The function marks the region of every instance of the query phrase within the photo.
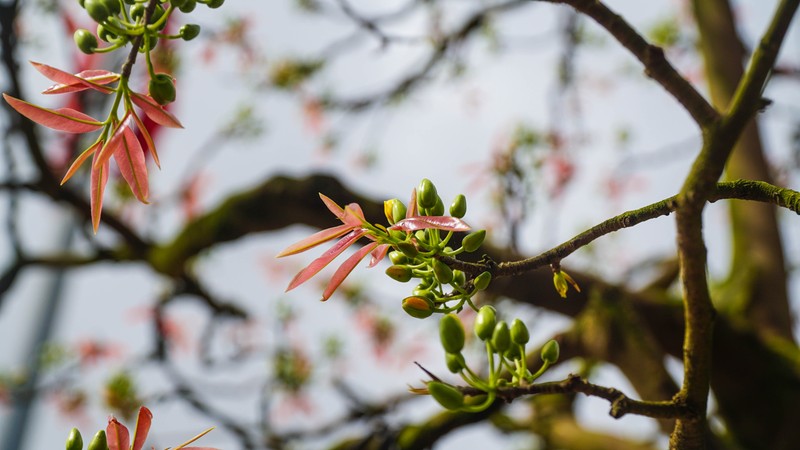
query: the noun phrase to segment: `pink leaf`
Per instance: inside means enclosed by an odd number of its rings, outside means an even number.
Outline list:
[[[288,292],[306,281],[315,275],[332,261],[346,249],[360,238],[367,232],[360,229],[352,231],[337,242],[328,250],[324,254],[313,261],[296,275],[290,283],[286,290]]]
[[[409,218],[417,216],[417,209],[416,192],[416,188],[414,188],[413,190],[412,188],[412,193],[411,198],[408,205],[406,216],[406,218]]]
[[[372,257],[368,267],[373,267],[377,265],[380,261],[384,259],[390,248],[390,244],[382,244],[376,247],[372,253]]]
[[[95,163],[98,158],[99,152],[95,152],[92,165],[91,178],[91,213],[93,229],[96,234],[99,227],[103,200],[103,195],[108,177],[109,166],[108,161],[96,168]]]
[[[299,253],[341,236],[354,228],[346,224],[338,226],[322,230],[288,247],[277,255],[276,257],[283,257]]]
[[[436,229],[448,231],[467,231],[471,228],[460,219],[447,216],[417,216],[404,219],[389,228],[404,231],[414,231],[424,229]]]
[[[62,108],[54,110],[38,106],[13,97],[4,93],[3,97],[14,109],[24,116],[33,121],[42,125],[61,131],[73,133],[83,133],[97,130],[104,125],[92,117],[70,108]]]
[[[376,242],[361,248],[354,254],[349,257],[337,270],[329,282],[323,294],[322,300],[326,302],[330,297],[363,258],[379,245]]]
[[[68,181],[74,174],[77,170],[85,161],[88,157],[93,155],[96,151],[102,147],[104,141],[97,141],[92,145],[81,153],[73,162],[67,171],[61,182],[61,186]]]
[[[149,433],[153,415],[149,409],[141,405],[139,412],[134,433],[133,445],[131,450],[141,450]]]
[[[136,125],[143,137],[150,153],[151,154],[156,165],[160,168],[160,163],[159,159],[154,142],[150,134],[145,126],[141,120],[136,113],[132,111],[131,115]]]
[[[352,203],[347,205],[344,209],[344,215],[342,219],[344,223],[356,227],[362,225],[365,220],[363,212],[360,206],[356,203]]]
[[[109,418],[106,433],[109,450],[128,450],[130,443],[129,433],[128,429],[117,421],[113,416]]]
[[[126,181],[135,197],[141,202],[147,204],[148,202],[147,198],[149,193],[147,172],[144,154],[143,150],[138,140],[132,130],[128,127],[123,127],[123,138],[114,154],[114,158],[118,166],[123,177]]]
[[[38,71],[51,80],[59,84],[50,87],[41,93],[46,94],[57,94],[81,91],[88,89],[93,89],[108,94],[114,92],[114,89],[103,86],[119,79],[120,75],[115,73],[103,70],[87,70],[74,75],[51,66],[31,61],[31,63]]]
[[[117,123],[112,133],[111,137],[99,151],[97,152],[98,156],[93,162],[93,167],[98,167],[103,164],[105,164],[118,149],[121,145],[124,137],[124,129],[128,127],[128,123],[127,122],[128,116],[126,115],[121,122]]]
[[[173,128],[184,128],[176,117],[167,111],[153,99],[148,96],[133,92],[132,91],[131,96],[132,102],[141,108],[148,117],[160,125]]]
[[[321,193],[319,193],[320,198],[329,210],[338,218],[343,221],[344,219],[344,209],[337,204],[333,200]]]

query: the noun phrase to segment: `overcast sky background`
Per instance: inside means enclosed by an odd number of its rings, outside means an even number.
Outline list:
[[[321,136],[309,127],[297,96],[253,88],[265,74],[261,69],[241,73],[235,52],[218,54],[213,64],[197,65],[208,42],[199,40],[181,45],[185,66],[178,79],[179,100],[174,111],[186,129],[165,132],[158,145],[163,169],[151,171],[152,206],[133,205],[123,215],[160,238],[174,235],[182,221],[179,210],[158,203],[179,186],[180,178],[218,126],[243,105],[251,106],[267,132],[257,140],[225,142],[205,165],[206,178],[199,204],[207,209],[232,194],[277,173],[300,176],[319,170],[338,175],[355,190],[380,198],[406,198],[423,176],[434,180],[446,202],[458,193],[466,193],[471,207],[466,220],[477,229],[496,221],[485,186],[475,186],[475,167],[488,162],[490,150],[509,135],[520,122],[543,128],[552,125],[552,92],[556,84],[556,62],[562,47],[555,32],[567,9],[548,4],[537,4],[496,21],[496,30],[509,37],[507,49],[496,53],[482,39],[472,42],[465,53],[468,70],[461,78],[449,77],[447,69],[437,71],[435,80],[398,106],[355,115],[327,114],[322,129],[337,133],[340,145],[331,153],[320,152]],[[539,189],[531,219],[522,232],[522,249],[534,253],[555,245],[607,217],[674,195],[701,141],[688,116],[662,89],[642,75],[640,67],[599,28],[587,22],[588,33],[599,42],[580,49],[577,62],[579,112],[565,115],[576,122],[559,123],[563,130],[583,132],[586,142],[569,150],[577,163],[577,180],[558,201],[551,201]],[[338,298],[319,304],[319,283],[309,283],[287,296],[282,293],[292,274],[319,253],[286,259],[284,273],[269,275],[266,262],[289,243],[312,232],[297,226],[279,233],[259,235],[217,247],[199,260],[196,270],[216,294],[248,307],[255,319],[251,332],[265,350],[282,339],[294,339],[321,355],[321,337],[337,333],[345,343],[345,364],[325,370],[346,370],[345,380],[367,399],[381,399],[423,378],[412,359],[440,374],[445,371],[438,343],[403,359],[409,343],[426,338],[436,343],[435,321],[415,321],[398,309],[408,287],[385,280],[381,268],[355,270],[353,278],[369,285],[401,325],[400,337],[389,352],[395,357],[376,361],[362,329],[353,328],[349,311]],[[57,339],[73,344],[89,338],[115,341],[123,357],[86,371],[80,384],[95,390],[112,371],[131,366],[151,347],[147,312],[166,284],[141,264],[115,264],[74,270],[68,278],[55,331]],[[192,21],[205,25],[245,13],[252,22],[253,44],[272,62],[291,55],[311,56],[355,28],[345,20],[314,19],[300,14],[290,1],[230,1],[212,13],[201,7]],[[426,56],[426,46],[398,46],[382,52],[376,40],[367,37],[306,87],[316,93],[332,90],[354,96],[381,90],[415,67]],[[619,278],[647,257],[667,254],[675,248],[672,219],[662,218],[597,241],[594,253],[580,252],[565,263]],[[234,370],[204,371],[188,350],[178,357],[180,373],[215,396],[214,406],[249,424],[256,422],[255,392],[268,369],[267,361],[256,358]],[[23,364],[30,329],[37,320],[48,274],[32,270],[7,297],[0,311],[0,370],[6,373]],[[54,411],[52,398],[40,398],[26,449],[61,448],[71,426],[80,426],[85,439],[105,425],[106,409],[93,397],[86,417],[68,419]],[[765,94],[776,102],[764,115],[767,149],[778,163],[790,159],[789,136],[800,97],[794,81],[773,82]],[[200,419],[178,401],[150,405],[155,415],[151,436],[156,447],[173,446],[212,424]],[[58,227],[69,215],[35,198],[25,198],[21,212],[22,233],[31,248],[46,252],[58,247]],[[25,2],[25,21],[46,20],[47,26],[25,28],[25,37],[39,44],[24,47],[25,58],[68,68],[63,43],[44,45],[48,29],[59,35],[60,25]],[[609,419],[605,401],[581,399],[584,423],[647,439],[656,431],[651,421],[635,418]],[[286,426],[325,422],[343,411],[343,404],[331,392],[325,373],[317,373],[318,387],[311,391],[312,414],[280,412]],[[677,11],[684,2],[620,0],[606,2],[642,31]],[[709,206],[706,230],[712,274],[724,274],[727,251],[724,204]],[[743,36],[752,45],[776,1],[736,1],[737,13],[745,18]],[[502,439],[505,447],[524,444],[477,427],[449,436],[436,449],[477,448],[478,443]],[[168,315],[186,326],[190,344],[208,314],[189,300],[170,305]],[[563,319],[523,310],[537,345],[566,323]],[[166,381],[158,368],[147,366],[133,372],[146,396],[166,391]],[[289,337],[276,333],[275,311],[280,303],[290,304],[301,319]],[[799,246],[796,217],[784,222],[788,258],[796,268]],[[431,399],[421,399],[402,411],[402,416],[422,419],[438,409]],[[418,16],[388,30],[394,34],[416,36],[425,32],[424,17]],[[45,103],[36,93],[50,84],[29,68],[24,82],[30,100]],[[800,59],[796,25],[787,40],[781,59],[796,66]],[[451,1],[445,26],[454,26],[471,10],[471,2]],[[633,391],[611,368],[603,368],[592,381]],[[610,177],[630,182],[633,189],[611,200],[603,189]],[[230,448],[231,436],[218,429],[201,441],[202,445]],[[351,2],[367,13],[391,11],[395,2],[361,1]],[[699,62],[685,55],[670,55],[683,73],[699,74]],[[630,141],[622,149],[617,137],[620,128],[632,131]],[[358,164],[366,154],[378,158],[370,169]],[[0,434],[10,412],[0,406]],[[565,364],[551,376],[562,376],[575,366]],[[791,289],[796,300],[800,291],[796,274]],[[109,240],[112,233],[102,229],[96,239]],[[797,190],[796,176],[786,183]],[[9,258],[8,250],[0,248],[0,256]]]

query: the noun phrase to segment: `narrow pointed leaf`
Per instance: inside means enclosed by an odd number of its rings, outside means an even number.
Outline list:
[[[38,106],[19,99],[15,98],[4,93],[3,97],[14,109],[27,118],[39,124],[61,131],[73,133],[84,133],[97,130],[104,125],[92,117],[83,113],[70,108],[50,109]]]
[[[58,84],[42,92],[47,94],[70,92],[78,91],[88,89],[93,89],[105,93],[112,93],[114,90],[103,85],[119,79],[119,75],[105,70],[87,70],[75,75],[45,64],[31,61],[31,64],[41,73],[46,77]],[[69,90],[62,90],[69,88]]]
[[[108,162],[111,157],[120,147],[124,138],[124,130],[128,125],[126,116],[122,121],[118,123],[113,131],[111,138],[105,144],[97,153],[97,158],[93,162],[93,167],[97,167]]]
[[[153,415],[149,409],[143,406],[140,406],[133,438],[133,444],[131,450],[141,450],[143,447],[150,430]]]
[[[368,267],[373,267],[377,265],[380,261],[384,259],[390,248],[391,248],[389,244],[381,244],[373,250],[371,259]]]
[[[341,220],[344,220],[344,209],[337,204],[333,200],[321,193],[319,193],[320,198],[326,206],[335,216]]]
[[[131,115],[139,131],[142,135],[144,139],[150,153],[156,165],[160,170],[160,162],[154,142],[149,132],[141,120],[135,112],[131,111]]]
[[[117,149],[114,153],[114,158],[120,170],[121,174],[126,181],[135,197],[141,202],[147,204],[149,192],[146,164],[143,150],[138,140],[132,130],[128,127],[123,127],[123,136]]]
[[[100,222],[104,192],[108,177],[109,166],[108,162],[97,167],[95,167],[95,162],[98,158],[99,153],[95,152],[92,165],[91,180],[90,184],[91,188],[91,214],[93,229],[96,234]]]
[[[129,431],[126,427],[118,422],[116,418],[112,417],[109,420],[106,431],[107,441],[109,450],[128,450],[130,445]]]
[[[424,229],[436,229],[448,231],[467,231],[471,228],[460,219],[454,217],[444,216],[418,216],[404,219],[389,228],[404,231],[414,231]]]
[[[46,94],[60,94],[81,91],[91,89],[107,94],[114,92],[115,89],[103,86],[119,79],[120,75],[115,73],[103,70],[87,70],[74,75],[56,68],[41,63],[31,62],[37,70],[48,78],[57,83],[59,83],[48,88],[41,93]]]
[[[346,224],[322,230],[288,247],[277,255],[276,257],[282,257],[300,253],[335,238],[342,236],[352,229],[352,227]]]
[[[162,107],[154,100],[150,97],[138,93],[132,92],[131,97],[132,102],[141,108],[148,117],[160,125],[173,128],[184,128],[180,122],[176,117]]]
[[[364,235],[365,231],[359,229],[352,231],[337,242],[321,256],[313,261],[296,275],[290,283],[286,290],[287,292],[295,288],[315,275],[332,261],[346,249]]]
[[[185,449],[186,450],[218,450],[218,449],[207,447],[185,447],[194,442],[202,437],[212,431],[216,427],[212,427],[207,429],[190,439],[171,450]]]
[[[347,277],[362,259],[364,259],[378,244],[374,242],[373,244],[367,245],[358,250],[355,254],[351,255],[337,270],[329,282],[323,294],[322,300],[324,301],[328,300],[335,291]]]
[[[347,205],[344,209],[344,215],[342,219],[344,223],[353,226],[361,226],[365,221],[364,214],[359,204],[352,203]]]
[[[91,156],[98,150],[102,147],[104,141],[98,141],[92,145],[81,153],[73,162],[67,171],[61,182],[61,186],[68,181],[74,174],[77,170],[85,161],[89,156]]]
[[[412,191],[411,199],[410,200],[407,209],[406,218],[409,218],[417,216],[417,208],[416,193],[416,189],[415,187]]]

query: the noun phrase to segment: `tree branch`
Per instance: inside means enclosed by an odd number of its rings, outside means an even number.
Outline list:
[[[567,4],[593,19],[615,37],[618,42],[626,48],[644,65],[646,75],[658,82],[683,106],[701,128],[705,129],[715,122],[720,115],[711,105],[667,60],[662,49],[654,45],[649,44],[630,24],[600,1],[594,0],[540,0],[550,2]]]

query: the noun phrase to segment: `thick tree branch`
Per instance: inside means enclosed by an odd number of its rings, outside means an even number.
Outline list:
[[[613,417],[618,419],[627,414],[633,414],[656,418],[676,418],[686,416],[689,412],[686,406],[672,401],[641,401],[632,399],[617,389],[592,384],[577,375],[573,374],[561,381],[541,383],[524,386],[498,389],[496,397],[508,402],[520,397],[539,394],[558,394],[579,393],[589,396],[603,398],[611,403],[609,414]],[[477,396],[486,393],[472,387],[463,387],[459,389],[466,395]]]
[[[699,126],[704,129],[708,127],[718,119],[719,115],[713,107],[667,60],[662,49],[654,45],[649,44],[631,25],[600,1],[594,0],[541,0],[550,2],[567,4],[593,19],[615,37],[618,42],[626,48],[644,65],[646,74],[664,87],[687,111]]]
[[[670,214],[678,208],[678,196],[676,195],[641,208],[623,213],[607,220],[585,231],[565,242],[536,256],[519,261],[505,262],[494,264],[471,263],[448,258],[442,258],[453,267],[472,274],[489,271],[495,276],[511,276],[554,264],[558,264],[561,260],[600,237],[625,228],[629,228],[649,220]],[[709,203],[724,199],[749,200],[775,204],[800,214],[800,192],[775,186],[765,182],[746,180],[736,180],[738,181],[718,183],[716,188],[708,197]]]

